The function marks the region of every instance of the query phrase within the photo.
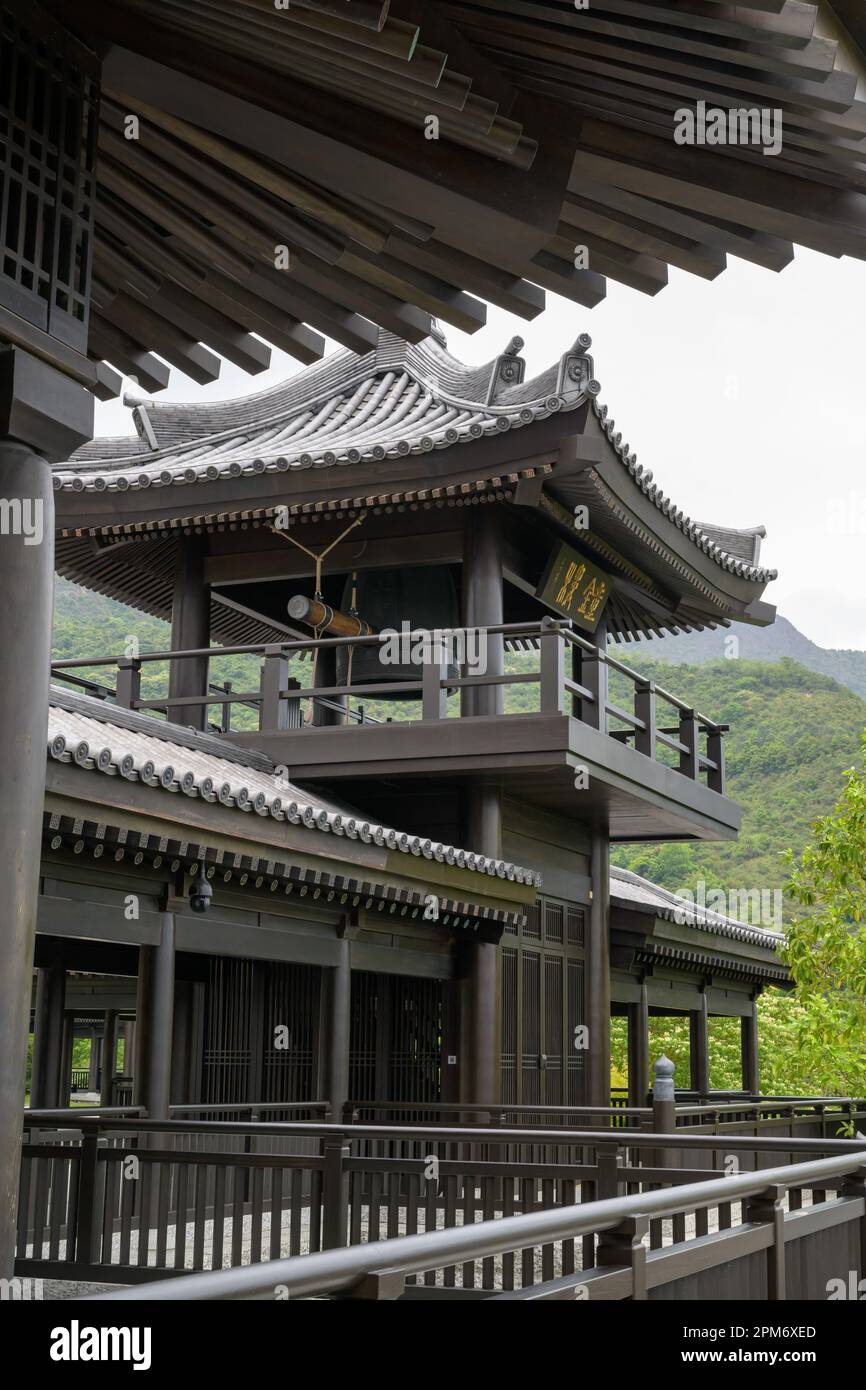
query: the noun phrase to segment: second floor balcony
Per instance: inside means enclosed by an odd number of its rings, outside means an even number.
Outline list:
[[[372,647],[382,659],[388,636],[323,638],[262,645],[152,652],[133,657],[98,656],[54,663],[53,678],[131,709],[214,732],[236,745],[260,749],[274,762],[275,775],[340,790],[341,797],[366,806],[387,786],[388,794],[439,795],[467,781],[489,781],[526,806],[609,825],[612,840],[731,839],[739,830],[740,810],[726,794],[724,739],[727,729],[574,630],[568,622],[547,618],[540,622],[504,625],[445,634],[411,633],[409,678],[395,680],[383,661],[383,680],[353,681],[350,654]],[[155,674],[181,670],[202,672],[201,694],[152,693]],[[207,675],[225,659],[244,658],[250,688],[238,690]],[[326,683],[322,673],[334,670],[334,654],[342,653],[345,679]],[[524,648],[519,659],[508,658],[514,648]]]

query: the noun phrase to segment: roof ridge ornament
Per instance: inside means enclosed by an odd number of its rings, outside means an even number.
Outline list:
[[[593,341],[588,333],[579,334],[572,347],[561,356],[557,377],[556,394],[566,401],[571,401],[582,394],[597,398],[601,390],[601,386],[594,376],[594,360],[588,353]]]
[[[159,444],[149,415],[144,401],[136,401],[132,409],[132,417],[138,436],[146,442],[152,452],[159,452]]]
[[[504,351],[494,360],[485,400],[486,405],[493,404],[504,389],[522,384],[525,376],[526,361],[519,355],[524,346],[524,341],[519,335],[512,337]]]

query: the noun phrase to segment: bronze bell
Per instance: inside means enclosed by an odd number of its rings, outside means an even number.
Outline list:
[[[346,613],[351,612],[353,587],[356,591],[355,610],[376,633],[395,634],[388,645],[355,646],[351,666],[351,685],[420,682],[423,668],[412,658],[413,650],[417,654],[419,643],[411,634],[451,631],[460,627],[458,597],[451,569],[445,565],[360,572],[356,581],[347,578],[340,607]],[[337,660],[337,684],[349,683],[348,653],[342,648]],[[419,699],[419,693],[395,693],[394,699]],[[449,664],[447,674],[454,679],[459,674],[456,664]]]

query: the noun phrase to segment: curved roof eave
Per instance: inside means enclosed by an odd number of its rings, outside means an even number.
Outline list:
[[[268,390],[232,401],[210,404],[155,404],[130,398],[138,436],[92,441],[53,471],[62,525],[95,530],[123,525],[145,525],[150,516],[167,525],[257,508],[266,514],[282,503],[279,478],[304,472],[308,494],[313,472],[320,472],[322,492],[333,485],[324,475],[338,469],[348,492],[355,482],[371,491],[370,472],[409,457],[435,453],[452,460],[455,448],[519,430],[537,428],[545,421],[589,405],[617,463],[618,488],[625,479],[668,524],[669,539],[681,557],[717,581],[721,570],[750,585],[765,585],[777,572],[750,561],[743,552],[752,533],[696,522],[670,500],[641,466],[599,401],[589,335],[582,334],[557,363],[526,380],[521,338],[514,338],[499,356],[480,366],[466,366],[450,354],[439,331],[416,345],[382,331],[376,349],[359,357],[344,350]],[[543,431],[548,448],[556,429]]]

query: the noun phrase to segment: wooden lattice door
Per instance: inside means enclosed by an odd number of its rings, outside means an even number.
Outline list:
[[[527,915],[525,926],[504,935],[501,951],[502,1043],[502,1102],[521,1104],[580,1104],[585,1099],[585,1052],[579,1030],[585,1019],[584,910],[578,904],[541,897]]]

